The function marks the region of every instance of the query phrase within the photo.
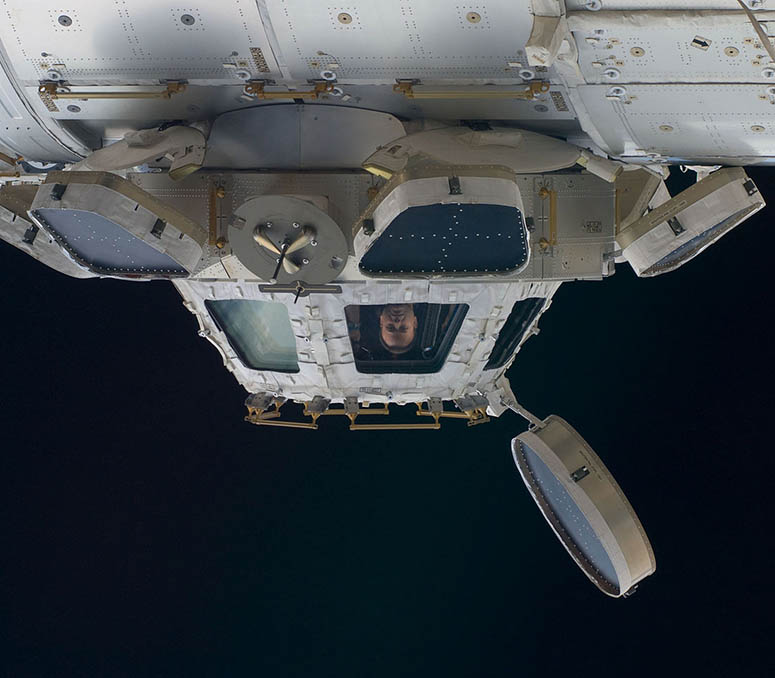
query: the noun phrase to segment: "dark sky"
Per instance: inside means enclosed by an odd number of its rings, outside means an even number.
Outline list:
[[[579,429],[613,472],[641,518],[655,549],[658,571],[628,600],[607,599],[579,572],[538,513],[510,459],[509,440],[526,427],[515,414],[473,429],[453,420],[442,432],[350,433],[337,417],[315,432],[255,428],[242,422],[244,391],[224,368],[215,349],[196,335],[196,323],[169,284],[77,281],[55,274],[7,245],[0,245],[3,299],[0,488],[0,668],[2,677],[112,676],[426,677],[600,675],[762,676],[771,662],[773,477],[771,348],[773,341],[770,256],[775,246],[770,214],[765,210],[680,271],[654,279],[637,279],[624,264],[606,282],[565,284],[509,374],[518,397],[539,416],[558,413]],[[773,170],[750,170],[774,206]]]

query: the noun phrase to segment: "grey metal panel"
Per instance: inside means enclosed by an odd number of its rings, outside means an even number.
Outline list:
[[[740,11],[714,14],[693,12],[684,16],[656,17],[648,21],[631,14],[612,17],[608,11],[606,21],[596,21],[599,13],[585,13],[584,30],[574,30],[582,72],[588,84],[610,83],[617,84],[654,82],[659,83],[691,82],[698,83],[722,82],[733,83],[748,82],[773,83],[773,78],[763,74],[770,61],[745,14]],[[605,75],[609,67],[618,71],[615,80]],[[692,45],[697,36],[703,39],[698,44],[710,43],[703,48]],[[734,9],[734,3],[727,1],[725,9]],[[695,3],[692,9],[699,9],[700,3]]]
[[[88,150],[82,142],[43,112],[35,113],[22,98],[17,84],[13,82],[6,58],[0,44],[0,144],[13,152],[31,160],[59,162],[80,160],[81,154],[87,154]],[[4,23],[0,19],[0,27]]]
[[[530,234],[532,256],[525,269],[513,278],[518,280],[567,279],[598,279],[602,277],[601,264],[603,254],[614,250],[614,186],[586,172],[574,172],[569,174],[535,175],[520,175],[516,179],[523,201],[525,217],[530,217],[534,229]],[[286,195],[323,200],[327,211],[347,234],[369,202],[367,190],[376,181],[370,175],[358,173],[341,174],[329,173],[213,173],[201,172],[174,183],[164,174],[130,174],[132,182],[174,207],[196,222],[206,223],[212,186],[217,185],[224,187],[225,195],[216,206],[216,236],[226,236],[226,225],[232,210],[250,198],[262,195]],[[540,238],[551,238],[548,202],[537,195],[543,185],[557,191],[557,230],[558,244],[543,251],[539,245]],[[222,272],[217,249],[205,246],[205,255],[197,270],[205,269],[215,263]]]
[[[217,237],[227,236],[227,224],[232,211],[250,198],[262,195],[288,195],[306,198],[318,198],[327,209],[329,215],[342,226],[346,236],[351,232],[351,227],[369,202],[367,191],[374,182],[374,177],[365,173],[335,174],[331,173],[213,173],[199,172],[175,183],[165,174],[146,173],[130,175],[131,181],[152,195],[161,199],[193,220],[206,224],[211,196],[211,187],[216,185],[224,187],[224,198],[218,201],[215,210]],[[221,268],[219,261],[221,252],[214,247],[205,245],[203,258],[197,270],[216,264]]]
[[[525,62],[523,47],[530,34],[529,0],[494,0],[472,4],[440,3],[436,0],[395,0],[391,2],[375,2],[371,0],[352,0],[345,5],[299,0],[265,0],[269,16],[292,76],[301,79],[320,77],[320,71],[333,64],[341,80],[390,81],[396,78],[507,78],[519,80],[518,68],[509,69],[508,63]],[[473,23],[467,19],[468,12],[476,12],[481,19]],[[338,18],[342,12],[352,17],[350,23],[341,23]]]
[[[353,108],[319,105],[278,104],[270,106],[261,106],[227,113],[217,119],[209,137],[205,166],[235,169],[337,169],[360,168],[362,162],[378,147],[404,135],[404,128],[397,118],[387,113]]]
[[[78,82],[113,80],[129,82],[144,80],[151,82],[161,79],[220,80],[234,79],[236,70],[245,69],[255,76],[265,72],[277,78],[279,73],[260,20],[256,3],[249,0],[223,0],[199,3],[195,7],[173,5],[155,0],[116,0],[112,2],[95,2],[91,0],[72,0],[65,5],[51,0],[37,0],[33,3],[22,0],[4,0],[3,20],[0,24],[0,40],[6,47],[20,78],[32,82],[47,78],[48,69],[55,68],[67,81]],[[180,19],[185,14],[194,17],[194,24],[186,25]],[[57,19],[63,15],[69,17],[71,23],[65,27]],[[261,49],[262,59],[250,49]],[[224,68],[224,63],[232,63],[236,68]]]
[[[585,172],[567,174],[531,175],[517,178],[526,216],[531,218],[534,229],[531,235],[531,249],[533,254],[527,268],[517,277],[521,279],[600,279],[602,275],[602,259],[604,254],[613,250],[615,223],[615,186]],[[557,244],[542,249],[540,239],[551,241],[551,227],[549,198],[543,199],[538,194],[543,186],[557,193]]]
[[[610,86],[595,85],[578,87],[578,91],[592,122],[614,156],[654,156],[678,162],[721,164],[751,164],[762,163],[775,159],[775,108],[770,99],[770,87],[752,84],[656,85],[624,85],[627,94],[621,99],[610,100],[606,98]]]

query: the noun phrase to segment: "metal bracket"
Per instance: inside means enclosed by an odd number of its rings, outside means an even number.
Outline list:
[[[158,239],[161,239],[162,234],[166,226],[166,222],[160,219],[157,219],[152,228],[150,232],[152,235]]]
[[[685,231],[685,228],[681,224],[676,217],[672,217],[667,220],[668,225],[676,237]]]
[[[51,200],[60,202],[67,188],[67,184],[55,183],[52,188],[50,194]]]
[[[316,81],[312,83],[314,89],[299,91],[294,90],[266,92],[265,88],[267,84],[273,84],[263,80],[250,80],[245,83],[243,93],[247,96],[265,100],[276,99],[316,99],[321,95],[333,91],[334,87],[334,83],[330,81]]]
[[[37,225],[32,224],[24,233],[22,239],[25,244],[33,245],[35,239],[40,229]]]
[[[462,193],[459,177],[455,176],[448,177],[449,191],[449,195],[461,195]]]
[[[577,483],[584,478],[590,474],[589,469],[584,465],[583,465],[571,473],[571,479]]]

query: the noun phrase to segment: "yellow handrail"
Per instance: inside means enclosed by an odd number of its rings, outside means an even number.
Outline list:
[[[187,84],[180,82],[172,82],[166,83],[165,89],[150,91],[135,90],[117,91],[73,91],[60,83],[50,82],[41,83],[38,90],[41,95],[50,97],[52,100],[61,99],[169,99],[175,94],[181,93],[186,90]]]

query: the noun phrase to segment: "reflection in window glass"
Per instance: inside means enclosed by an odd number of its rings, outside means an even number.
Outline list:
[[[283,372],[299,372],[295,338],[293,334],[287,309],[282,303],[251,300],[206,300],[205,305],[211,316],[221,330],[225,333],[230,345],[244,364],[250,369]]]
[[[527,330],[542,311],[547,300],[543,298],[528,298],[516,302],[506,322],[500,332],[495,345],[485,366],[485,370],[501,368],[510,360],[520,343]]]
[[[468,308],[466,304],[404,304],[346,306],[345,311],[356,368],[360,373],[432,373],[440,370],[450,350]]]

